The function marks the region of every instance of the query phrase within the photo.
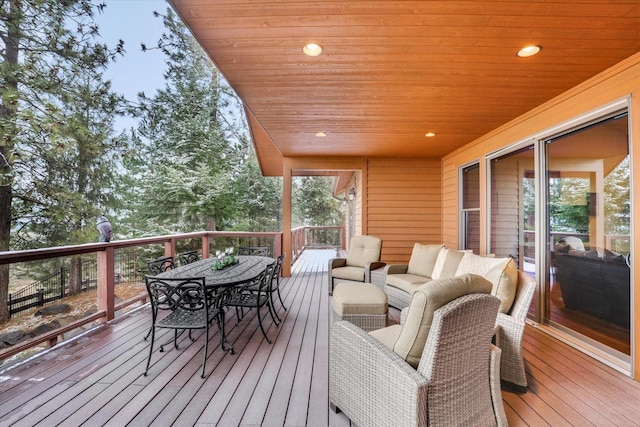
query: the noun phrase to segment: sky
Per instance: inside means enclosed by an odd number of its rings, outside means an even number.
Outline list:
[[[164,86],[163,73],[165,69],[164,57],[160,51],[154,50],[142,52],[139,44],[144,43],[149,47],[155,45],[159,39],[164,29],[161,17],[155,18],[152,12],[157,11],[164,14],[168,6],[165,0],[93,0],[96,4],[103,1],[107,4],[102,13],[96,15],[96,19],[102,39],[109,47],[115,47],[119,39],[123,39],[126,53],[123,57],[119,57],[116,62],[111,64],[105,74],[106,78],[112,81],[113,90],[124,95],[128,99],[133,100],[137,99],[137,93],[144,91],[146,95],[153,96],[156,90]],[[135,122],[131,119],[118,119],[115,126],[120,130],[133,126]]]
[[[96,19],[102,39],[108,46],[115,47],[120,39],[124,40],[125,55],[118,58],[116,62],[110,64],[105,77],[112,81],[112,89],[116,92],[122,94],[128,99],[133,101],[137,100],[137,94],[142,91],[151,98],[156,90],[164,87],[165,56],[158,50],[141,51],[141,43],[145,43],[147,47],[155,46],[165,29],[161,17],[154,17],[153,11],[165,14],[169,4],[164,0],[91,0],[95,4],[105,1],[106,5],[101,14],[96,14]],[[231,102],[229,106],[221,113],[225,115],[227,121],[242,126],[241,111],[241,105]],[[129,129],[137,125],[137,121],[131,118],[123,117],[116,119],[114,127],[117,132]]]

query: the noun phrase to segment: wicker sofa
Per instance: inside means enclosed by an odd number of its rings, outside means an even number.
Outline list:
[[[409,305],[414,291],[420,286],[433,280],[458,276],[469,273],[481,275],[491,281],[495,285],[491,293],[502,300],[500,312],[505,313],[509,311],[515,296],[517,284],[517,268],[514,261],[510,258],[500,258],[475,255],[472,251],[460,251],[449,249],[439,244],[428,245],[415,243],[410,259],[408,264],[389,264],[384,267],[384,273],[375,279],[384,282],[374,284],[381,285],[388,296],[388,305],[401,310]]]
[[[522,353],[522,343],[526,318],[537,284],[531,276],[517,269],[513,259],[481,256],[474,254],[470,251],[457,251],[448,249],[441,245],[422,245],[416,242],[408,265],[398,264],[390,264],[384,267],[385,274],[371,277],[382,282],[376,284],[382,286],[388,297],[388,305],[405,311],[410,302],[413,294],[421,285],[438,279],[458,276],[470,273],[478,274],[488,279],[494,285],[491,293],[501,300],[495,331],[495,343],[502,350],[501,361],[501,379],[526,390],[527,381]]]

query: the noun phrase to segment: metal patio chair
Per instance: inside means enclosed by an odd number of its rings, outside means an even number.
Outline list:
[[[147,261],[148,273],[150,275],[156,275],[168,270],[176,268],[175,259],[171,256],[164,256],[166,257],[161,257],[154,260]]]
[[[274,315],[270,306],[269,288],[271,284],[274,268],[276,263],[275,262],[267,266],[267,267],[255,280],[243,285],[239,285],[231,295],[226,303],[226,307],[236,307],[237,323],[244,317],[243,308],[251,309],[255,308],[257,311],[257,315],[260,328],[267,342],[271,344],[271,342],[267,335],[263,324],[264,316],[261,316],[260,309],[266,305],[272,318],[277,325]]]
[[[209,341],[209,329],[214,320],[217,324],[221,335],[221,346],[224,350],[223,312],[218,301],[208,296],[204,278],[163,278],[147,276],[145,282],[151,305],[152,316],[151,337],[149,349],[149,354],[144,375],[148,373],[151,361],[157,329],[173,329],[173,338],[160,346],[160,352],[164,352],[164,346],[173,343],[174,347],[178,349],[178,337],[185,331],[189,331],[189,338],[193,343],[192,330],[203,329],[205,333],[201,378],[205,378],[206,363]],[[162,317],[160,313],[169,311],[166,316]]]
[[[199,254],[197,250],[192,250],[194,251],[190,251],[178,254],[178,258],[180,265],[186,265],[200,260],[201,259]]]

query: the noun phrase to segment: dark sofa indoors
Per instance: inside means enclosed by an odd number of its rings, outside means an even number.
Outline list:
[[[608,251],[601,255],[597,251],[583,250],[574,250],[565,245],[557,245],[553,254],[553,264],[556,268],[556,278],[560,285],[561,294],[566,308],[576,310],[628,329],[630,325],[630,269],[624,256]]]

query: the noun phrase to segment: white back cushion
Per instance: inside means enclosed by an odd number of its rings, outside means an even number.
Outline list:
[[[430,278],[437,258],[440,251],[445,245],[439,244],[427,245],[425,244],[415,243],[407,269],[407,273],[417,275],[424,276]]]

